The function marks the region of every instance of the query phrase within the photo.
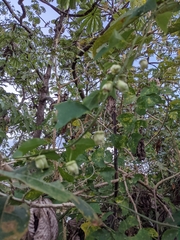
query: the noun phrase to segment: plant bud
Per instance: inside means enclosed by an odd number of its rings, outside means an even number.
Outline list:
[[[126,85],[128,84],[121,80],[118,80],[115,85],[115,86],[119,91],[123,93],[128,91],[129,89],[128,85]]]
[[[113,88],[113,82],[111,81],[107,81],[102,87],[103,92],[106,92],[104,93],[110,92]]]
[[[143,70],[148,68],[148,63],[146,59],[143,59],[139,61],[140,67],[142,71],[143,71]]]
[[[97,145],[101,145],[104,144],[105,140],[105,135],[104,131],[96,131],[94,134],[94,138],[93,136],[94,141]]]
[[[79,169],[77,164],[76,161],[72,160],[74,161],[71,161],[66,163],[66,167],[69,172],[69,173],[77,175],[79,174]]]
[[[115,64],[113,65],[112,65],[110,69],[110,73],[114,75],[118,74],[120,72],[121,66],[119,65]]]

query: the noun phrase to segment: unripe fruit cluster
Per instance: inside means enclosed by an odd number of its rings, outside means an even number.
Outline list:
[[[119,79],[118,80],[114,81],[116,82],[108,81],[102,86],[102,91],[106,93],[111,92],[114,86],[117,90],[118,90],[123,93],[127,92],[129,89],[129,88],[126,82],[123,81]]]
[[[105,93],[111,92],[113,90],[114,86],[115,88],[123,93],[128,91],[129,89],[127,83],[119,79],[118,80],[112,81],[107,81],[102,87],[102,91]],[[120,74],[121,66],[119,65],[116,64],[112,65],[110,69],[110,73],[114,75],[117,75],[119,72]],[[116,80],[117,76],[115,78]]]

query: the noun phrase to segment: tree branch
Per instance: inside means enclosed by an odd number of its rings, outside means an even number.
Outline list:
[[[31,36],[33,34],[30,28],[25,25],[22,23],[22,19],[17,16],[10,5],[6,0],[3,0],[4,4],[5,4],[9,11],[12,15],[20,24]],[[25,18],[23,16],[23,15],[21,17]]]

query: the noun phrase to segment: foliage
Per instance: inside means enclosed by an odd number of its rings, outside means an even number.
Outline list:
[[[4,0],[0,4],[1,21],[0,28],[0,176],[0,239],[35,239],[40,236],[47,239],[90,239],[129,240],[144,239],[173,240],[180,239],[180,220],[179,216],[180,196],[180,178],[179,174],[180,158],[179,132],[180,108],[179,76],[180,56],[179,46],[180,42],[180,2],[175,0],[133,0],[129,1],[79,0],[58,1],[34,0],[29,3],[22,0],[17,2]]]

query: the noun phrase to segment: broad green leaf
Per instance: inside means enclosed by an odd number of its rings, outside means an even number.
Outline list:
[[[176,100],[172,100],[170,103],[170,106],[173,107],[180,107],[180,99],[174,99]]]
[[[56,150],[44,150],[42,151],[43,150],[40,151],[41,155],[45,155],[47,159],[54,160],[59,160],[60,159],[60,155],[56,153]]]
[[[140,96],[137,100],[136,108],[136,112],[140,115],[144,115],[145,114],[147,109],[153,107],[157,104],[159,104],[164,103],[164,102],[159,95],[155,94],[151,94],[151,95],[142,96],[142,97]]]
[[[112,143],[114,146],[115,147],[118,149],[120,149],[127,146],[128,139],[126,135],[120,135],[112,134],[112,136],[110,138],[112,142]]]
[[[134,94],[130,92],[127,92],[123,94],[123,101],[124,105],[128,105],[133,103],[136,102],[137,96]]]
[[[136,152],[137,146],[139,142],[142,138],[142,135],[138,133],[133,133],[130,138],[128,142],[130,148],[133,154],[137,153]]]
[[[95,146],[95,144],[93,140],[89,138],[83,138],[79,140],[76,144],[69,148],[67,148],[66,153],[67,161],[71,160],[75,160],[80,154],[84,153],[85,150],[91,148]]]
[[[102,168],[104,168],[106,166],[104,162],[104,151],[101,147],[101,149],[97,149],[92,155],[92,161],[93,161],[95,166]]]
[[[162,236],[162,240],[166,240],[175,239],[179,233],[179,230],[175,229],[169,229],[165,231]]]
[[[119,229],[120,234],[121,233],[125,233],[125,231],[132,227],[134,227],[138,225],[138,223],[136,217],[131,215],[132,216],[128,216],[125,221],[124,219],[121,223],[120,221]]]
[[[110,183],[114,175],[114,169],[110,168],[106,168],[108,167],[104,168],[103,167],[103,171],[102,169],[99,174],[101,175],[99,176],[103,176],[101,177],[105,180],[103,181],[108,181],[106,182]]]
[[[24,204],[19,205],[21,206],[7,205],[5,207],[4,203],[4,199],[0,198],[0,205],[3,204],[3,211],[1,212],[0,227],[0,238],[3,239],[10,239],[19,240],[26,232],[28,227],[29,219],[29,208]]]
[[[57,110],[58,114],[57,115],[57,120],[56,129],[62,128],[64,126],[69,122],[72,120],[76,119],[80,117],[84,114],[88,112],[89,110],[86,106],[79,102],[75,101],[66,101],[68,102],[63,102],[55,106]]]
[[[140,120],[136,120],[134,124],[134,129],[135,131],[139,131],[140,127],[146,128],[147,126],[147,121],[139,119]]]
[[[46,145],[47,143],[47,141],[43,139],[35,138],[33,139],[27,140],[26,142],[22,143],[20,147],[18,149],[13,155],[14,158],[18,158],[23,156],[30,151],[42,145]]]
[[[124,41],[125,43],[125,41],[121,35],[120,33],[119,33],[115,30],[114,30],[109,40],[109,48],[115,47],[114,46],[118,43],[116,42],[121,42],[122,45]]]
[[[71,0],[64,1],[62,0],[57,0],[57,4],[59,4],[61,8],[66,10],[67,9],[69,8],[70,2]]]
[[[94,239],[102,240],[106,239],[107,240],[114,240],[114,238],[111,232],[106,230],[107,229],[101,228],[94,232],[91,231],[87,237],[86,236],[86,240],[96,240]],[[117,239],[124,239],[122,238],[121,238],[120,234],[118,234],[119,238]]]
[[[134,114],[130,113],[124,113],[120,115],[116,118],[122,123],[122,124],[125,128],[129,127],[134,121]]]
[[[173,20],[171,24],[168,28],[168,33],[173,34],[171,33],[179,32],[180,31],[179,27],[180,23],[180,19],[178,18],[174,23]]]
[[[88,96],[83,100],[83,105],[85,105],[89,110],[93,110],[93,109],[98,107],[100,102],[104,99],[104,96],[101,91],[97,90],[94,91]]]
[[[40,191],[63,203],[63,202],[72,201],[80,212],[89,220],[93,221],[98,224],[99,224],[99,220],[97,216],[91,207],[85,202],[81,199],[75,196],[71,193],[67,191],[61,183],[62,182],[58,181],[51,183],[46,182],[36,174],[32,172],[32,168],[29,172],[28,166],[24,168],[23,169],[23,173],[19,173],[22,171],[20,169],[13,172],[8,172],[1,170],[0,169],[0,174],[9,178],[18,180],[24,183],[29,187],[38,191]],[[39,172],[40,170],[35,169]],[[42,171],[41,174],[43,175]]]
[[[128,238],[128,240],[144,240],[144,239],[148,240],[152,240],[152,238],[150,236],[148,231],[145,231],[147,230],[143,228],[141,229],[140,229],[136,235],[132,237]]]
[[[99,203],[93,202],[89,204],[94,210],[97,214],[102,214],[102,212],[101,212]]]
[[[172,215],[174,220],[171,220],[173,219],[169,217],[167,218],[166,218],[165,222],[166,222],[172,225],[176,225],[179,226],[180,224],[180,210],[176,210]]]
[[[141,91],[140,95],[141,97],[144,96],[154,94],[158,94],[159,92],[159,91],[158,87],[154,84],[150,84],[150,86],[148,87],[143,88]]]
[[[92,208],[93,207],[91,207],[84,201],[80,198],[78,197],[73,196],[72,202],[74,203],[77,208],[86,218],[87,219],[93,221],[94,225],[98,226],[99,225],[101,224],[101,220],[99,219],[98,218],[96,214]]]
[[[74,182],[74,177],[65,171],[61,168],[59,167],[58,169],[64,181],[65,180],[69,182]]]
[[[170,19],[172,15],[172,12],[164,12],[166,13],[158,14],[156,17],[156,21],[158,25],[161,29],[163,31],[166,33],[167,33],[168,29],[168,24]]]
[[[161,5],[161,6],[158,10],[157,8],[157,13],[161,13],[160,14],[167,12],[175,12],[180,10],[180,4],[179,2],[171,1],[173,0],[169,0],[164,3],[166,4]]]

